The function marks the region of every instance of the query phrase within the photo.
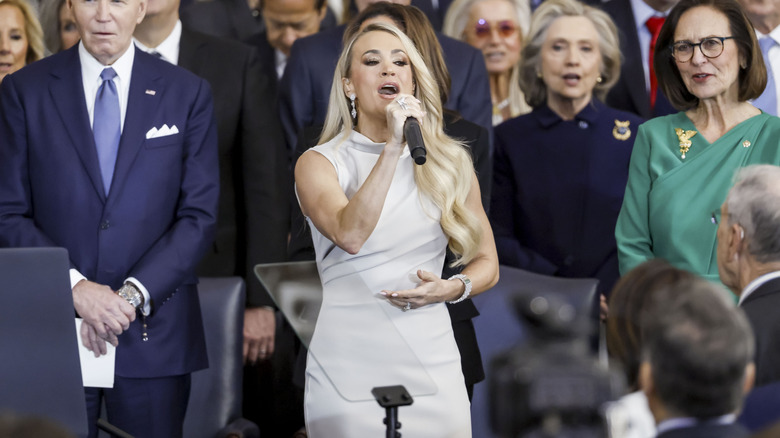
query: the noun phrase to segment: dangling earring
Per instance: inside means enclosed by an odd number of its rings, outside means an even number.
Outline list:
[[[601,75],[599,75],[596,80],[596,82],[600,84],[601,83],[603,82],[603,79]]]
[[[537,71],[536,76],[538,76],[536,77],[540,79],[544,76],[543,75],[541,71]]]
[[[349,96],[350,101],[351,105],[351,115],[353,119],[356,119],[357,115],[356,106],[355,102],[356,96],[353,92]]]

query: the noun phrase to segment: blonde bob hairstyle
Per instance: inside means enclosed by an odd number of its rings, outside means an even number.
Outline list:
[[[25,65],[28,65],[43,58],[44,54],[43,32],[39,20],[38,22],[37,14],[31,5],[25,0],[0,0],[0,6],[13,6],[20,10],[24,19],[25,31],[28,47],[25,59]]]
[[[552,22],[561,17],[585,17],[592,22],[599,36],[599,48],[602,59],[600,69],[601,80],[594,88],[593,93],[596,98],[603,101],[609,90],[617,81],[619,77],[621,64],[621,55],[617,29],[611,18],[604,12],[596,8],[584,4],[576,0],[546,0],[538,7],[533,16],[528,39],[523,48],[521,58],[520,86],[524,93],[527,103],[533,107],[539,107],[547,101],[547,88],[541,76],[541,50],[547,36],[547,32]]]
[[[414,96],[421,102],[426,115],[421,125],[422,135],[428,152],[426,165],[414,166],[414,175],[420,194],[430,199],[441,211],[441,226],[449,241],[449,247],[456,257],[451,266],[466,265],[476,256],[481,240],[482,233],[480,221],[466,206],[466,199],[472,187],[474,170],[471,158],[464,145],[444,134],[442,127],[442,106],[439,89],[424,61],[412,41],[396,27],[381,22],[368,26],[353,37],[346,45],[338,61],[332,84],[328,110],[320,142],[325,143],[341,135],[341,141],[345,141],[357,126],[350,113],[350,102],[344,92],[342,78],[350,78],[354,44],[363,36],[371,32],[385,32],[399,39],[410,62],[415,88]],[[360,102],[356,100],[356,104],[360,118]]]
[[[442,33],[453,38],[463,41],[465,37],[466,27],[469,21],[471,9],[474,5],[486,0],[455,0],[449,7],[443,23]],[[519,86],[519,74],[521,62],[511,67],[509,83],[509,101],[512,117],[531,111],[526,105],[524,96]],[[531,12],[528,0],[504,0],[512,5],[516,12],[518,31],[522,42],[524,42],[530,26]]]

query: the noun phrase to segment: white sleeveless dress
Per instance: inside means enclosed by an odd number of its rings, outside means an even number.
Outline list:
[[[439,223],[440,211],[433,203],[420,197],[413,176],[413,162],[406,148],[399,161],[376,229],[357,254],[351,255],[328,240],[310,223],[319,271],[323,286],[323,301],[310,347],[306,372],[305,409],[306,426],[310,438],[379,438],[385,436],[385,410],[375,400],[371,392],[372,387],[403,385],[413,396],[413,405],[399,407],[398,418],[402,425],[400,432],[407,438],[471,438],[470,406],[448,312],[443,302],[404,312],[378,293],[383,290],[401,290],[415,287],[418,267],[440,276],[444,260],[447,241]],[[339,182],[347,197],[351,198],[367,178],[384,146],[354,131],[345,142],[342,136],[313,149],[328,159],[336,169]]]

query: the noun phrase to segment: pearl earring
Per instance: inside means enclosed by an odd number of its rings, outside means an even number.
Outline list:
[[[351,105],[351,115],[353,119],[356,119],[357,115],[356,106],[355,102],[356,96],[353,92],[349,96],[350,101]]]

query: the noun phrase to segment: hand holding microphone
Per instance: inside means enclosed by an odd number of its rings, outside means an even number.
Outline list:
[[[412,157],[416,164],[421,165],[425,163],[427,159],[427,153],[421,131],[419,121],[413,117],[407,117],[404,123],[403,131]],[[405,111],[409,109],[405,101],[406,96],[403,96],[397,99],[397,104]]]

